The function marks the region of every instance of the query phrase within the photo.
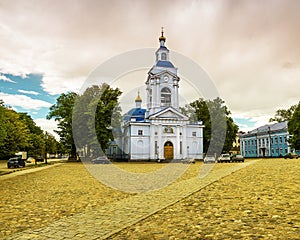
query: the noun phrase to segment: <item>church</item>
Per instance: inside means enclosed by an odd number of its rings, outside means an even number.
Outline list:
[[[203,159],[203,127],[202,122],[191,123],[187,116],[183,115],[179,110],[179,87],[180,79],[177,74],[177,69],[170,60],[169,55],[169,49],[165,46],[166,40],[163,29],[159,38],[159,47],[155,53],[156,61],[148,73],[146,83],[146,90],[147,96],[146,103],[147,109],[142,109],[142,100],[139,93],[135,100],[135,107],[126,113],[123,117],[121,137],[117,138],[115,143],[122,149],[123,154],[129,161],[150,160],[155,161],[162,160],[178,160],[194,158],[195,159]]]

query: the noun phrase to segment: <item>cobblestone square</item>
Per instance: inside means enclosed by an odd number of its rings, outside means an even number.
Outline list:
[[[1,190],[0,199],[0,238],[15,239],[131,239],[298,239],[300,222],[299,215],[300,210],[299,189],[300,179],[299,175],[300,165],[300,160],[270,159],[248,160],[244,163],[217,164],[206,178],[199,179],[199,170],[203,164],[198,162],[190,166],[184,175],[172,184],[162,189],[148,193],[132,194],[122,192],[106,187],[93,178],[81,163],[68,163],[59,165],[40,171],[17,176],[9,179],[0,179]],[[120,167],[129,171],[138,172],[152,171],[165,165],[154,163],[117,163]]]

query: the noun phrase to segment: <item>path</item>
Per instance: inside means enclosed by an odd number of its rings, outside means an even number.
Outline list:
[[[55,166],[58,166],[64,163],[55,163],[55,164],[40,166],[32,168],[27,169],[23,169],[19,170],[18,171],[3,175],[0,175],[0,180],[9,179],[14,177],[17,176],[26,174],[43,170],[49,168],[51,168]]]

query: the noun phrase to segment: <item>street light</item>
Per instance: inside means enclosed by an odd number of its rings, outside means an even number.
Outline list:
[[[47,148],[48,134],[46,130],[45,135],[45,164],[47,164]]]

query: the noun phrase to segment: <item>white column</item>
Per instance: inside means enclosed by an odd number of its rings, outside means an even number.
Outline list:
[[[160,123],[157,128],[158,132],[158,153],[159,159],[162,159],[163,157],[163,152],[164,148],[162,139],[162,126]]]
[[[160,106],[160,80],[158,77],[156,80],[156,108],[159,108]],[[157,110],[158,109],[154,110],[157,111]]]
[[[174,82],[174,99],[173,97],[174,101],[174,105],[173,105],[175,109],[178,109],[179,105],[179,101],[178,90],[178,82],[176,79]]]
[[[182,148],[183,154],[183,158],[187,158],[187,145],[188,141],[187,136],[186,125],[184,125],[182,129],[182,146],[183,150]]]

